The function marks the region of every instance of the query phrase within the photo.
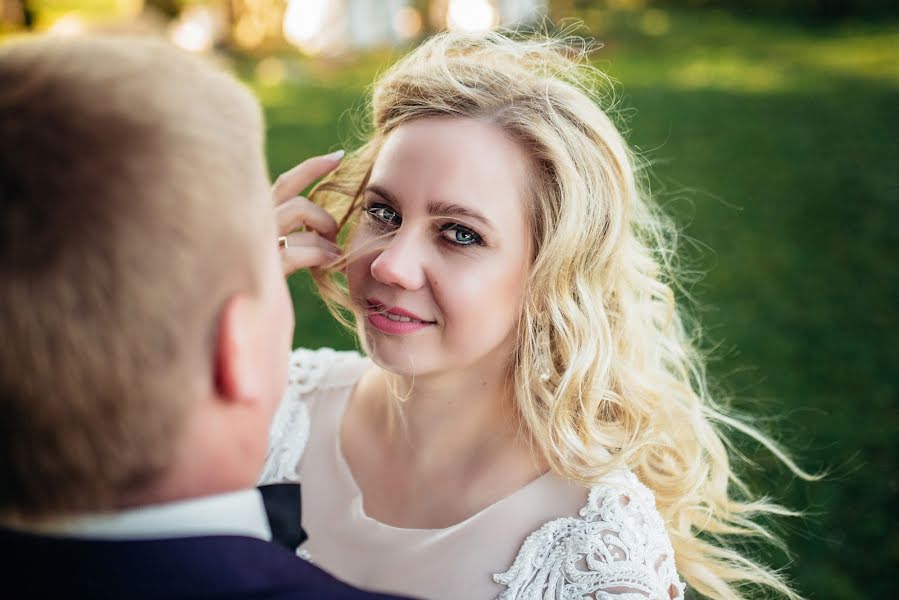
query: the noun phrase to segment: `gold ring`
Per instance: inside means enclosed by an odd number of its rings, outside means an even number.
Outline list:
[[[286,250],[289,248],[286,236],[280,236],[277,240],[279,248],[285,249]]]

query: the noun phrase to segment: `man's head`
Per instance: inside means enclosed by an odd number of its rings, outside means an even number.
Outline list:
[[[33,40],[0,48],[0,380],[0,513],[36,518],[223,491],[252,484],[263,459],[269,421],[283,389],[293,321],[275,244],[275,227],[263,154],[260,110],[250,94],[228,76],[160,42],[119,39],[68,39]]]

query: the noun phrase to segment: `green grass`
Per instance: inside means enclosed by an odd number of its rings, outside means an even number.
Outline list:
[[[631,113],[629,139],[655,163],[657,196],[683,224],[688,261],[706,276],[692,287],[709,343],[718,345],[709,371],[739,406],[764,418],[781,417],[769,427],[811,469],[830,467],[831,478],[816,484],[797,483],[762,453],[753,452],[763,469],[750,475],[758,489],[810,514],[807,518],[780,524],[794,557],[788,568],[803,593],[815,598],[881,598],[893,595],[890,572],[899,572],[899,521],[894,517],[899,499],[899,409],[897,396],[899,273],[896,262],[899,216],[899,23],[855,24],[818,28],[784,22],[742,19],[722,13],[605,13],[594,11],[582,15],[589,29],[607,44],[596,55],[597,64],[621,82],[620,97]],[[381,54],[334,65],[284,56],[289,76],[287,82],[271,87],[253,80],[249,63],[240,69],[262,99],[269,119],[268,154],[273,175],[309,155],[341,147],[353,129],[346,112],[360,105],[372,77],[396,55]],[[296,345],[353,347],[353,341],[325,315],[304,274],[290,279],[297,307]],[[770,559],[785,565],[786,558],[773,553]]]

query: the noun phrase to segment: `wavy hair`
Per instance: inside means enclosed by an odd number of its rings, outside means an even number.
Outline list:
[[[749,423],[726,411],[712,399],[694,329],[676,302],[676,227],[650,202],[643,161],[630,149],[610,115],[616,110],[609,80],[588,63],[589,45],[581,40],[542,38],[515,39],[511,34],[494,32],[480,35],[445,33],[432,37],[385,72],[374,84],[371,97],[371,130],[365,143],[310,195],[337,216],[343,231],[352,230],[374,160],[386,136],[403,124],[422,118],[469,118],[491,122],[520,144],[531,158],[530,228],[535,252],[517,328],[517,341],[511,367],[518,413],[531,437],[556,474],[588,485],[626,464],[654,494],[674,549],[678,573],[698,593],[716,599],[743,599],[763,587],[792,599],[799,598],[782,574],[746,556],[741,547],[748,538],[778,542],[759,517],[795,514],[765,498],[755,498],[732,467],[733,448],[726,434],[741,431],[769,449],[796,474],[810,479],[773,441]],[[334,315],[348,325],[353,311],[341,276],[334,270],[313,273],[321,294]]]

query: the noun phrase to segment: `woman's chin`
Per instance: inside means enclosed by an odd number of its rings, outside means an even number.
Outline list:
[[[407,377],[421,376],[423,366],[420,355],[418,356],[407,347],[401,348],[390,348],[390,342],[385,343],[381,340],[373,340],[369,337],[366,350],[373,363],[382,369],[396,375]]]
[[[433,361],[426,350],[412,340],[383,334],[377,331],[371,332],[366,328],[364,339],[363,349],[375,365],[386,371],[399,376],[412,378],[422,376],[431,370]]]

